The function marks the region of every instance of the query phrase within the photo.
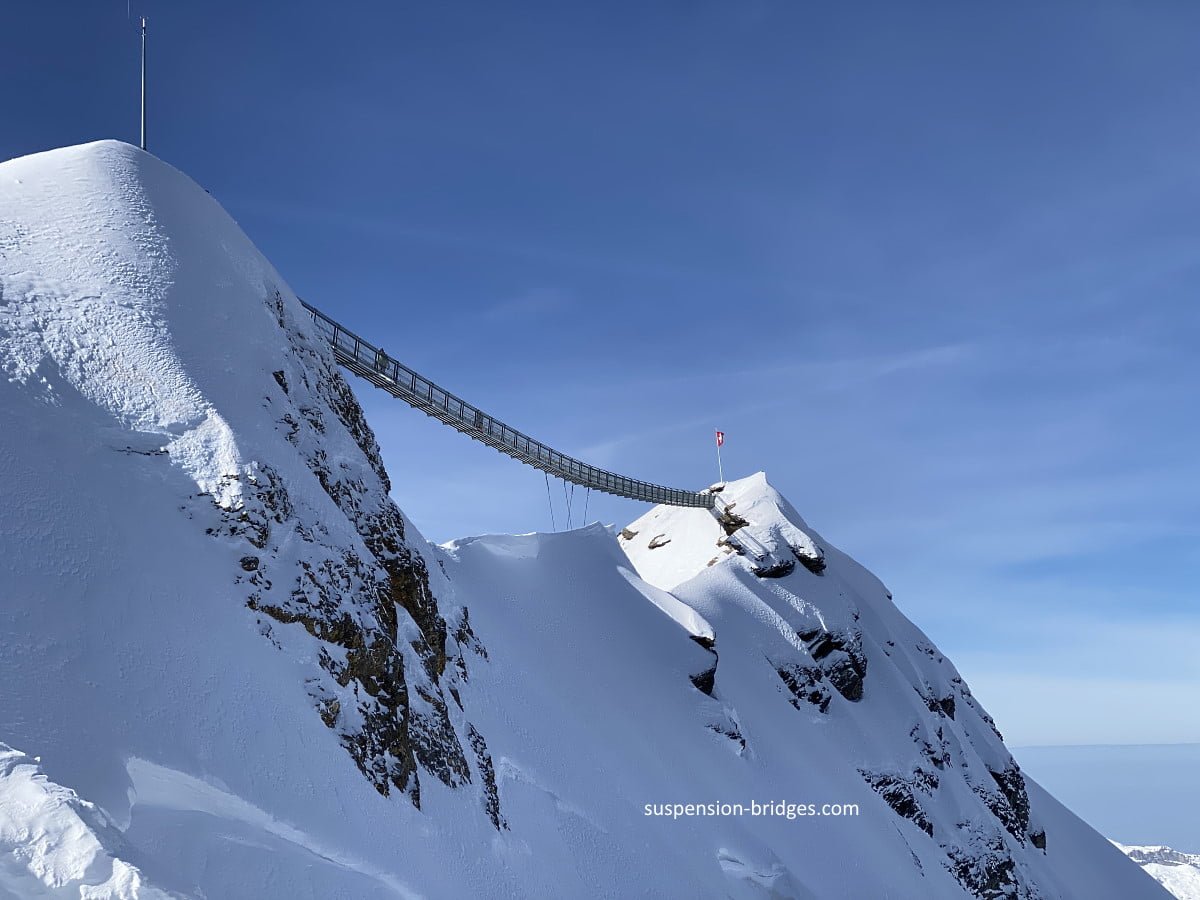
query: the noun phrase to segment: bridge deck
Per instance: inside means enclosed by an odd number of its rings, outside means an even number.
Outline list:
[[[707,491],[694,491],[667,487],[634,479],[595,467],[553,449],[487,414],[393,359],[379,356],[379,349],[308,304],[303,303],[316,324],[318,332],[330,342],[338,362],[347,369],[401,400],[457,430],[522,462],[554,476],[584,487],[615,495],[656,504],[709,508],[714,507],[714,495]]]

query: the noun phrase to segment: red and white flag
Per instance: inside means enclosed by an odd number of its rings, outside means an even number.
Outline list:
[[[723,446],[725,435],[723,431],[716,431],[716,445],[719,447]]]

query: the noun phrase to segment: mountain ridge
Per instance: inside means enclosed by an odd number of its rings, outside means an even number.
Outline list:
[[[391,499],[415,473],[387,474],[356,398],[288,286],[217,203],[184,175],[128,144],[101,142],[0,163],[0,483],[7,515],[0,524],[0,680],[17,686],[0,726],[13,763],[0,778],[0,886],[15,893],[95,897],[694,896],[812,898],[868,895],[1024,898],[1165,896],[1153,881],[1022,774],[956,670],[896,608],[881,582],[811,529],[761,474],[724,486],[720,512],[656,507],[618,535],[597,525],[565,533],[475,537],[432,547]],[[646,814],[654,804],[750,802],[853,804],[858,817],[705,816],[665,819]],[[76,865],[38,863],[49,845],[9,799],[42,784]]]

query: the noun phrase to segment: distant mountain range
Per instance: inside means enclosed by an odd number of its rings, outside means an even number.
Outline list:
[[[1113,841],[1115,845],[1159,882],[1179,900],[1200,900],[1200,854],[1181,852],[1165,846],[1126,846]]]

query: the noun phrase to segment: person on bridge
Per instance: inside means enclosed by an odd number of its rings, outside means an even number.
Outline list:
[[[381,348],[379,348],[376,353],[374,363],[376,370],[384,374],[390,361],[385,351]]]

